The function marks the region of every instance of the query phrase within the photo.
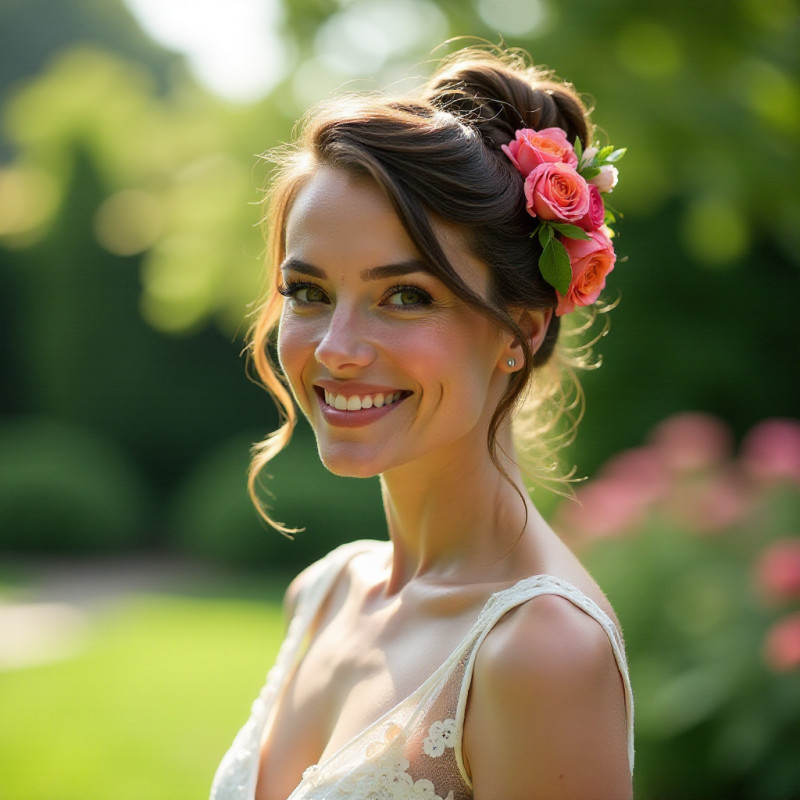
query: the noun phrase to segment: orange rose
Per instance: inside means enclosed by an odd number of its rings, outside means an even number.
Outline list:
[[[587,233],[591,238],[587,240],[562,237],[560,241],[567,251],[572,271],[572,279],[566,296],[558,294],[557,316],[569,313],[577,307],[594,304],[605,285],[606,275],[613,270],[616,258],[612,243],[602,229]]]

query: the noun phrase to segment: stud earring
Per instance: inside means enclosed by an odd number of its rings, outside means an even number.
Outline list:
[[[516,364],[516,360],[513,358],[509,358],[507,361],[507,366],[511,368],[513,368]]]

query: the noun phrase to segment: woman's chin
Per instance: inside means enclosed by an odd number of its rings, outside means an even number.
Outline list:
[[[370,478],[378,476],[382,470],[376,468],[374,464],[356,459],[333,455],[320,452],[320,459],[327,470],[333,474],[341,477],[354,478]]]

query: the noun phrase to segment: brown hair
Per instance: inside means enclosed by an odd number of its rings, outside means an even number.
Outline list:
[[[508,386],[490,422],[488,449],[497,469],[506,474],[498,455],[497,433],[504,420],[524,401],[533,371],[552,358],[561,322],[554,314],[543,342],[535,354],[510,312],[514,309],[554,309],[557,301],[553,288],[543,280],[538,268],[539,241],[530,237],[533,225],[525,206],[521,175],[500,148],[521,128],[561,127],[571,142],[578,137],[585,148],[591,132],[586,109],[572,88],[530,65],[517,53],[467,49],[445,60],[417,95],[406,100],[365,94],[339,99],[311,110],[305,118],[296,144],[272,152],[271,160],[277,164],[267,204],[269,237],[268,294],[251,333],[250,350],[255,370],[276,401],[281,417],[280,427],[254,448],[248,486],[253,499],[265,519],[270,519],[257,496],[258,476],[265,464],[288,443],[297,418],[295,407],[269,356],[269,340],[278,320],[282,301],[276,290],[278,268],[285,256],[285,223],[297,193],[322,164],[375,181],[385,192],[408,235],[433,273],[456,295],[515,335],[525,355],[521,369],[511,374]],[[491,269],[490,296],[486,300],[470,290],[446,257],[433,225],[438,218],[460,228],[468,248]]]

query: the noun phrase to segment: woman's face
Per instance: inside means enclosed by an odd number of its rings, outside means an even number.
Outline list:
[[[285,295],[278,340],[280,361],[297,402],[314,429],[322,462],[335,474],[366,477],[415,462],[436,470],[456,459],[474,461],[476,452],[486,456],[487,427],[508,380],[509,334],[459,299],[428,271],[381,189],[368,180],[354,180],[344,171],[323,167],[299,192],[286,221],[286,257],[281,267],[281,292]],[[470,255],[455,234],[442,228],[441,239],[449,259],[470,287],[486,297],[489,268]]]

